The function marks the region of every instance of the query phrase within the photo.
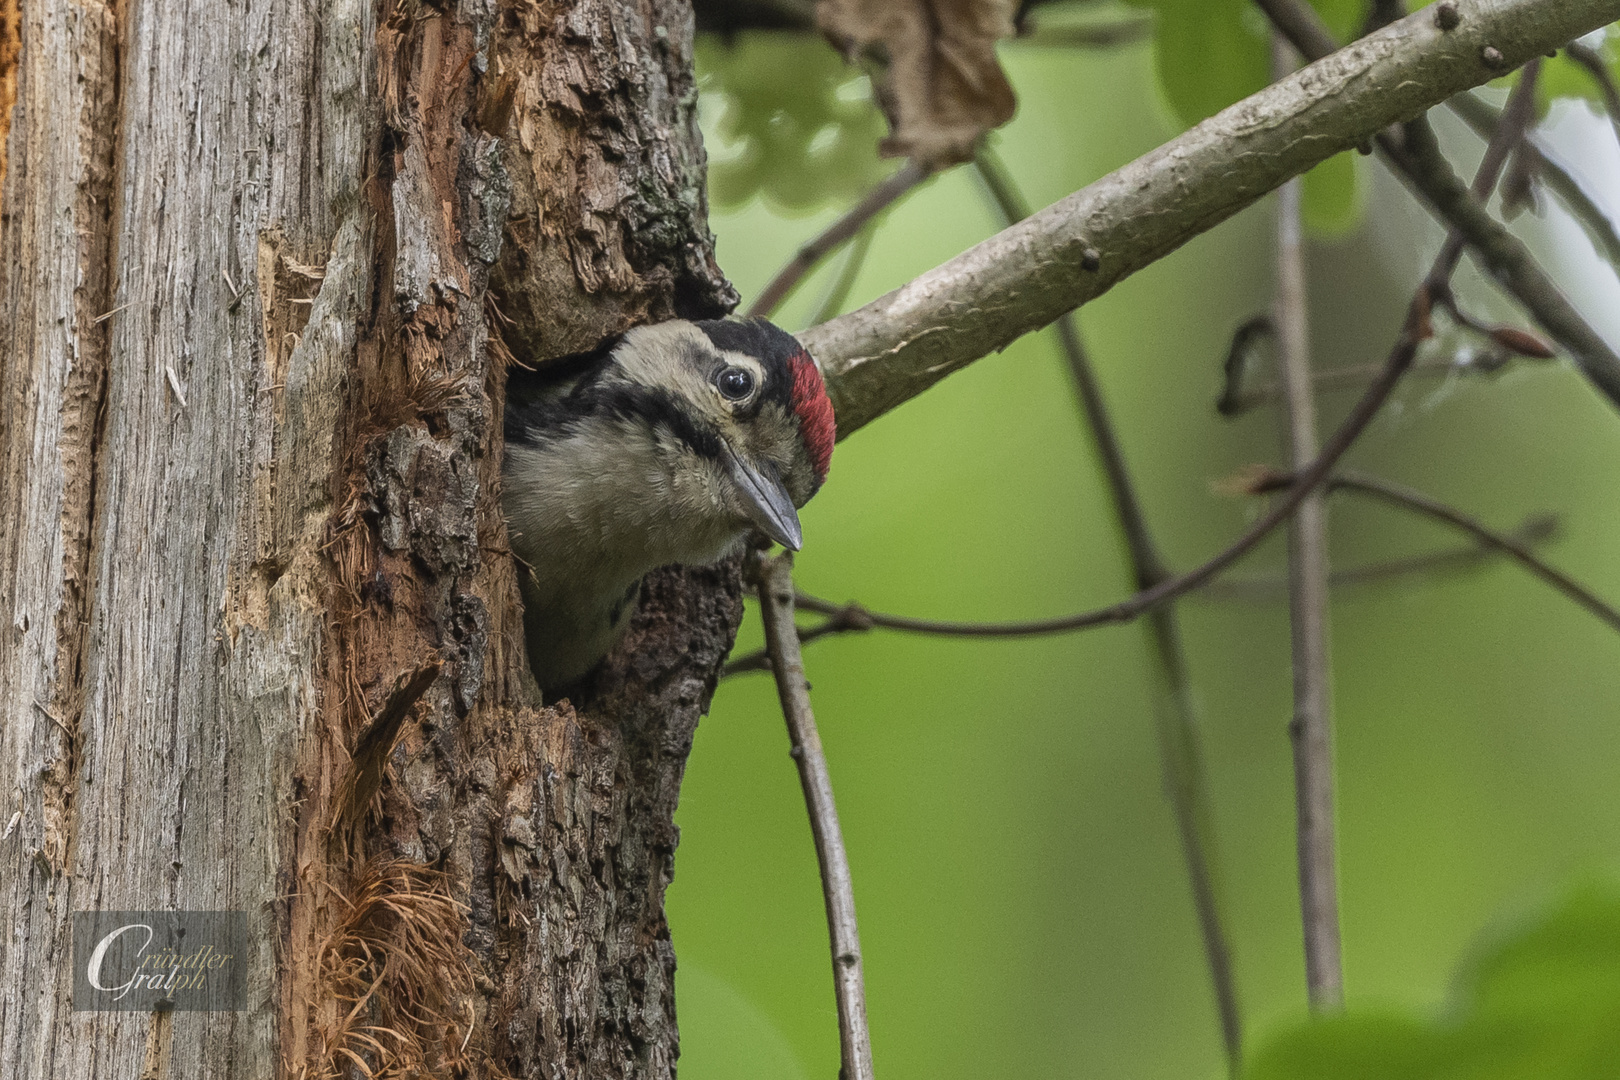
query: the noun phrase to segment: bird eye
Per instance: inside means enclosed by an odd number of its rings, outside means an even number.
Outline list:
[[[752,374],[746,370],[738,367],[727,367],[720,372],[716,379],[716,385],[722,395],[729,400],[738,401],[747,397],[753,391],[754,381]]]

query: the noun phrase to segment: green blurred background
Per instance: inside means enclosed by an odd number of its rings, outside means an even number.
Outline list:
[[[855,878],[877,1071],[885,1080],[997,1076],[1216,1077],[1224,1072],[1216,1017],[1176,836],[1160,783],[1143,628],[1129,626],[1029,641],[956,641],[879,632],[816,642],[806,656]],[[1332,609],[1346,998],[1355,1007],[1438,1010],[1472,941],[1587,871],[1620,865],[1620,638],[1511,564],[1343,588]],[[826,598],[941,619],[1018,619],[1101,606],[1131,591],[1120,539],[1064,365],[1049,334],[1037,334],[973,366],[838,446],[829,484],[805,511],[799,585]],[[678,817],[682,838],[668,905],[679,962],[680,1073],[689,1080],[835,1076],[838,1048],[824,913],[804,806],[770,679],[756,673],[726,680],[697,736]],[[1081,322],[1158,539],[1175,567],[1190,567],[1227,543],[1257,507],[1213,494],[1210,483],[1247,463],[1279,460],[1280,417],[1265,407],[1232,422],[1215,415],[1221,363],[1235,325],[1270,304],[1272,204],[1269,199],[1083,308]],[[1352,454],[1352,464],[1436,495],[1507,530],[1536,512],[1556,511],[1562,528],[1542,553],[1604,595],[1620,599],[1620,417],[1563,362],[1409,381]],[[1254,1041],[1298,1021],[1305,998],[1294,862],[1287,609],[1280,594],[1195,596],[1180,605],[1214,795],[1219,865],[1245,1020]],[[747,301],[798,246],[828,224],[885,170],[870,145],[883,128],[831,50],[814,39],[749,34],[699,50],[720,261]],[[1033,205],[1046,205],[1174,136],[1181,128],[1147,42],[1103,51],[1003,46],[1020,111],[993,141]],[[1378,165],[1346,158],[1312,210],[1320,229],[1309,250],[1315,364],[1325,369],[1381,360],[1441,233]],[[846,306],[861,304],[986,237],[999,226],[969,168],[940,175],[885,217]],[[1620,285],[1573,225],[1551,209],[1516,226],[1612,340],[1620,336]],[[1439,527],[1340,495],[1331,510],[1334,565],[1348,567],[1457,545]],[[1620,208],[1620,158],[1606,124],[1577,102],[1553,104],[1546,133],[1613,208]],[[836,256],[777,315],[786,328],[803,328],[841,263]],[[1524,324],[1468,267],[1460,291],[1476,313]],[[1282,545],[1270,544],[1232,575],[1250,581],[1282,573]],[[1457,125],[1435,118],[1459,165],[1471,168],[1481,147]],[[1350,404],[1351,394],[1322,394],[1324,431]],[[772,142],[771,133],[808,117],[817,131]],[[761,642],[752,609],[737,650]]]

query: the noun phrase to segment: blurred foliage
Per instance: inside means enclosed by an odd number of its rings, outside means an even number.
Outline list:
[[[1251,0],[1127,0],[1131,5],[1155,10],[1159,23],[1155,68],[1169,103],[1184,125],[1191,125],[1258,91],[1271,81],[1270,24]],[[1309,0],[1340,41],[1355,37],[1367,13],[1365,0]]]
[[[1537,90],[1542,115],[1545,116],[1553,101],[1563,98],[1583,99],[1595,113],[1603,110],[1603,95],[1591,71],[1561,52],[1544,62]],[[1606,62],[1611,78],[1620,84],[1620,34],[1612,26],[1595,49]]]
[[[724,111],[714,125],[732,147],[731,156],[715,163],[710,180],[711,197],[718,207],[738,206],[759,194],[787,213],[805,212],[863,194],[889,170],[876,152],[886,128],[871,99],[869,80],[817,40],[799,33],[753,33],[700,37],[698,65],[705,74],[704,90]],[[1190,126],[1264,87],[1271,79],[1270,25],[1250,0],[1121,0],[1122,4],[1153,11],[1157,18],[1155,66],[1167,103],[1182,124]],[[1304,211],[1307,228],[1321,236],[1342,236],[1355,226],[1364,208],[1364,178],[1355,154],[1347,152],[1325,161],[1305,175]],[[1562,55],[1546,63],[1540,89],[1543,113],[1554,99],[1575,96],[1601,108],[1601,94],[1590,73]],[[1341,42],[1357,36],[1366,16],[1365,0],[1308,0]],[[1600,48],[1620,79],[1620,45],[1612,35]]]
[[[729,145],[727,154],[713,163],[709,179],[711,200],[718,207],[735,207],[760,194],[783,212],[806,212],[832,202],[845,202],[865,192],[893,167],[878,157],[877,147],[887,128],[871,99],[868,77],[846,65],[834,50],[818,39],[798,34],[754,32],[723,38],[700,37],[696,62],[702,75],[701,91],[723,110],[712,126]]]
[[[822,640],[806,656],[855,877],[878,1071],[888,1080],[1016,1076],[1212,1080],[1225,1067],[1176,834],[1163,799],[1142,630],[1128,626],[1024,642],[961,642],[885,633]],[[1610,632],[1508,564],[1487,561],[1466,572],[1430,574],[1335,592],[1333,617],[1342,904],[1349,1003],[1343,1041],[1410,1046],[1496,1015],[1527,1015],[1539,965],[1580,997],[1576,963],[1590,943],[1606,980],[1608,913],[1589,925],[1595,945],[1562,920],[1567,965],[1526,932],[1485,953],[1449,1020],[1428,1020],[1477,929],[1520,898],[1620,850],[1620,645]],[[837,447],[829,484],[802,513],[807,541],[796,574],[807,591],[922,616],[1019,619],[1112,603],[1133,589],[1095,458],[1050,334],[1030,335],[958,374]],[[836,1074],[838,1047],[826,927],[809,829],[772,684],[757,674],[725,681],[699,730],[683,788],[669,918],[677,954],[682,1080],[787,1080]],[[1272,209],[1266,200],[1087,304],[1080,318],[1155,535],[1172,566],[1194,566],[1243,528],[1253,507],[1211,495],[1209,481],[1279,453],[1280,422],[1267,408],[1224,422],[1212,410],[1231,328],[1271,302]],[[1492,379],[1411,380],[1352,452],[1352,465],[1415,486],[1502,527],[1553,510],[1564,527],[1544,554],[1605,596],[1620,597],[1620,422],[1566,363],[1515,365]],[[1260,1067],[1289,1067],[1304,988],[1294,866],[1287,605],[1197,595],[1179,607],[1207,747],[1240,998]],[[1151,47],[1004,50],[1020,111],[997,139],[998,151],[1033,205],[1047,205],[1175,135]],[[1443,232],[1377,164],[1345,155],[1369,206],[1341,237],[1310,246],[1313,345],[1320,367],[1358,367],[1381,359]],[[881,174],[874,109],[849,173],[791,205],[763,184],[720,205],[712,220],[722,267],[747,297]],[[972,171],[952,169],[886,215],[848,297],[854,306],[894,289],[998,229]],[[1553,207],[1513,224],[1606,335],[1620,335],[1620,284]],[[1451,547],[1455,538],[1390,510],[1333,502],[1333,564],[1350,568]],[[1609,207],[1620,207],[1620,175],[1607,127],[1563,105],[1544,134]],[[802,82],[806,70],[856,96],[817,39],[759,44],[745,33],[732,52],[705,42],[704,65],[756,56],[767,82]],[[717,176],[764,143],[725,118],[750,86],[735,65],[727,85],[705,66],[704,131]],[[1523,318],[1468,264],[1458,292],[1479,317],[1520,324]],[[777,321],[802,327],[844,264],[833,258],[785,306]],[[1442,109],[1435,124],[1462,167],[1481,144]],[[1274,583],[1284,572],[1281,540],[1254,556],[1241,575]],[[1257,44],[1263,83],[1264,30],[1234,6],[1211,1]],[[1322,429],[1342,418],[1352,395],[1321,394]],[[737,649],[761,643],[751,612]],[[1218,74],[1201,50],[1193,70]]]
[[[1127,0],[1132,5],[1153,10],[1158,18],[1156,71],[1170,107],[1183,124],[1189,126],[1258,91],[1271,81],[1270,24],[1250,0]],[[1361,182],[1355,155],[1346,152],[1322,163],[1305,176],[1304,210],[1307,226],[1318,235],[1341,235],[1354,226],[1362,207]],[[1356,36],[1366,15],[1365,0],[1310,0],[1340,41]]]
[[[1548,911],[1514,929],[1464,968],[1451,1014],[1429,1021],[1410,1014],[1354,1008],[1329,1019],[1309,1020],[1268,1040],[1243,1072],[1245,1080],[1563,1080],[1611,1080],[1620,1074],[1620,885],[1605,879],[1584,881]]]

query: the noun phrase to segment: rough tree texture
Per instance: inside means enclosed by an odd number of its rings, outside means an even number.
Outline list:
[[[670,1076],[677,1051],[664,895],[676,839],[672,816],[690,739],[741,611],[736,567],[657,576],[624,648],[606,665],[585,712],[540,706],[522,659],[516,588],[497,505],[503,347],[485,326],[493,318],[523,361],[539,362],[649,318],[717,315],[733,302],[706,233],[688,8],[672,0],[434,6],[364,0],[126,0],[0,0],[0,105],[11,99],[0,210],[0,894],[13,926],[0,940],[0,1076],[303,1075],[335,1070],[338,1050],[366,1048],[346,1019],[355,941],[399,951],[408,939],[381,904],[350,908],[360,889],[430,919],[444,949],[378,990],[426,1007],[403,1049],[431,1069],[539,1077]],[[243,908],[256,926],[248,1012],[207,1016],[69,1012],[68,913],[82,908]],[[439,883],[466,906],[461,911],[409,892]],[[495,263],[501,296],[485,297]]]

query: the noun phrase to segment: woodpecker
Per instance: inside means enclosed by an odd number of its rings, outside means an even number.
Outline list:
[[[615,644],[637,605],[641,580],[650,570],[666,564],[707,565],[737,549],[755,529],[792,551],[801,548],[802,534],[796,510],[812,497],[826,479],[835,436],[834,413],[817,365],[793,337],[765,320],[670,321],[637,327],[585,355],[551,363],[537,372],[513,372],[504,423],[503,504],[522,586],[530,666],[542,690],[553,696],[585,677]]]

